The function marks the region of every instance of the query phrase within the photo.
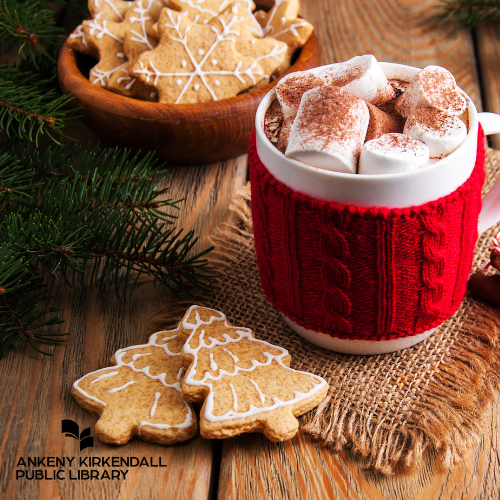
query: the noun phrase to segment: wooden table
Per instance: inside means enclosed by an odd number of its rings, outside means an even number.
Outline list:
[[[108,359],[116,349],[141,341],[148,321],[169,297],[165,290],[154,288],[149,280],[142,280],[126,307],[118,303],[111,292],[103,296],[81,289],[55,288],[56,302],[61,307],[66,329],[71,333],[67,344],[57,348],[52,358],[41,356],[27,346],[12,352],[0,361],[1,396],[0,437],[0,497],[10,499],[143,499],[231,499],[277,498],[296,499],[314,498],[357,499],[433,499],[498,498],[500,489],[499,401],[491,407],[491,423],[480,444],[452,470],[440,469],[432,452],[428,453],[424,469],[412,475],[385,477],[363,468],[363,463],[346,452],[335,454],[301,434],[286,443],[274,444],[259,435],[247,435],[223,441],[210,441],[198,438],[176,446],[162,447],[135,440],[122,447],[112,447],[95,440],[94,447],[79,452],[78,442],[61,434],[61,419],[74,419],[82,430],[96,422],[74,402],[70,394],[71,383],[83,374],[108,365]],[[323,48],[323,63],[345,60],[355,55],[371,53],[381,60],[423,67],[430,64],[442,65],[454,73],[459,84],[473,99],[479,109],[500,112],[500,88],[497,71],[500,66],[500,24],[482,24],[472,35],[464,31],[453,33],[451,25],[438,25],[434,16],[439,2],[416,0],[303,0],[301,14],[313,23]],[[222,219],[232,195],[246,180],[246,160],[245,156],[228,161],[204,166],[170,167],[168,183],[174,198],[185,197],[179,225],[194,230],[201,236],[199,249],[207,245],[207,236]],[[51,480],[53,468],[47,467],[48,479],[36,480],[16,479],[16,465],[21,457],[73,457],[85,459],[123,456],[145,458],[153,465],[161,463],[164,467],[130,467],[125,479],[103,480],[71,480],[67,469],[65,479]],[[93,135],[82,126],[76,132],[81,138]],[[101,473],[110,467],[95,467]],[[78,467],[72,466],[74,477]]]

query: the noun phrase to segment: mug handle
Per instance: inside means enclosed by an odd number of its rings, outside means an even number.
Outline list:
[[[483,199],[483,206],[479,217],[478,230],[479,236],[495,224],[500,220],[500,183],[498,178],[489,191]],[[488,112],[478,113],[478,118],[483,128],[485,135],[495,134],[500,133],[500,115]]]

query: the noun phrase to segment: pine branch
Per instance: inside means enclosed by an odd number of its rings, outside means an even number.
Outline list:
[[[56,91],[50,88],[51,80],[40,80],[38,75],[27,72],[23,72],[16,68],[10,68],[5,65],[0,65],[0,131],[4,132],[9,136],[15,136],[19,138],[27,138],[37,144],[40,134],[46,134],[52,138],[56,135],[61,136],[64,123],[63,119],[71,113],[64,107],[71,98],[58,95]]]
[[[28,265],[20,255],[3,242],[0,246],[0,328],[2,333],[0,337],[0,356],[3,356],[9,347],[16,347],[20,340],[24,339],[37,350],[45,354],[50,354],[37,348],[36,343],[51,345],[62,342],[62,338],[67,334],[53,333],[46,333],[42,328],[59,324],[63,322],[59,317],[55,316],[45,319],[47,315],[57,311],[54,307],[43,306],[50,297],[46,293],[46,288],[42,279],[31,275]]]
[[[37,68],[41,56],[55,60],[52,53],[63,39],[63,31],[55,25],[51,10],[47,8],[41,8],[39,2],[22,2],[15,0],[0,0],[0,50],[4,52],[15,49],[23,59],[28,57]]]
[[[500,15],[500,0],[484,0],[480,1],[472,0],[442,0],[443,15],[443,21],[454,20],[457,27],[461,27],[473,29],[478,22],[489,19],[497,19]]]

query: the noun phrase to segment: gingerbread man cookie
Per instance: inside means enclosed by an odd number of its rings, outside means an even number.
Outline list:
[[[105,368],[90,373],[73,383],[72,394],[80,406],[99,419],[95,427],[97,437],[104,442],[123,445],[135,435],[144,440],[161,444],[170,444],[186,440],[194,436],[197,431],[197,419],[192,407],[181,399],[181,388],[180,381],[184,373],[180,361],[180,352],[183,344],[178,337],[178,330],[156,332],[150,338],[148,344],[133,346],[118,350],[114,356],[115,366]]]
[[[258,83],[264,77],[264,71],[254,58],[239,54],[235,47],[235,40],[239,33],[235,28],[238,23],[238,17],[234,14],[218,15],[205,24],[194,23],[181,13],[165,8],[161,13],[158,23],[160,41],[156,49],[142,53],[130,70],[130,74],[141,79],[144,83],[156,86],[160,103],[198,103],[230,97]]]
[[[181,322],[179,338],[185,343],[181,355],[182,366],[187,371],[182,382],[182,398],[188,402],[204,401],[200,417],[201,436],[209,438],[224,438],[247,432],[263,432],[271,441],[281,441],[293,437],[298,429],[297,417],[317,406],[326,396],[329,387],[324,379],[312,374],[291,369],[289,365],[291,358],[286,350],[255,338],[251,329],[231,326],[223,313],[215,310],[192,305]]]

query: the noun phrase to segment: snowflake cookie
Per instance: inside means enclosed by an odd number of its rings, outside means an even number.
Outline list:
[[[96,435],[101,441],[114,444],[123,444],[130,440],[134,435],[146,441],[162,444],[170,444],[186,440],[194,436],[197,431],[197,419],[191,405],[181,400],[181,386],[180,381],[184,372],[180,362],[180,352],[183,344],[178,337],[178,330],[157,332],[151,336],[148,344],[133,346],[118,350],[111,361],[116,365],[89,373],[73,384],[72,394],[80,406],[99,419],[95,427]]]
[[[180,325],[179,338],[185,343],[181,353],[181,363],[186,372],[182,382],[182,398],[188,402],[204,401],[200,416],[201,436],[208,438],[225,438],[246,432],[263,432],[271,441],[281,441],[293,437],[298,429],[297,417],[317,406],[326,396],[329,387],[324,379],[316,375],[291,369],[290,356],[286,350],[255,338],[251,329],[231,326],[222,312],[197,306],[191,306]]]
[[[130,75],[141,79],[144,83],[155,86],[158,91],[158,100],[162,103],[198,103],[230,97],[257,84],[264,76],[264,71],[254,58],[239,54],[234,46],[236,38],[241,33],[237,30],[238,16],[232,13],[214,17],[206,24],[195,23],[179,12],[163,8],[158,22],[159,44],[154,50],[142,53],[130,70]]]

